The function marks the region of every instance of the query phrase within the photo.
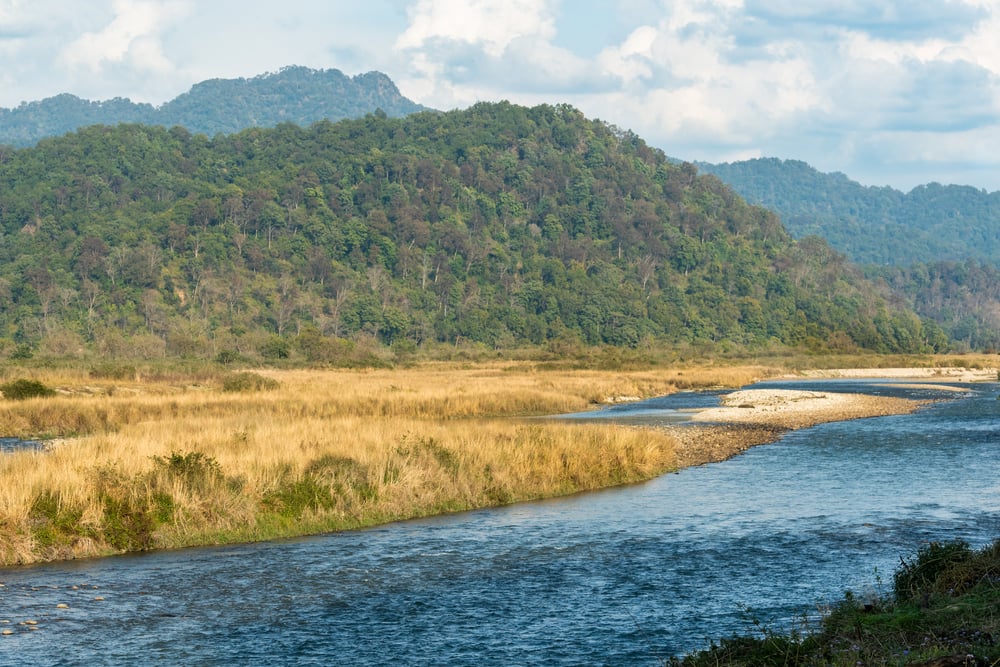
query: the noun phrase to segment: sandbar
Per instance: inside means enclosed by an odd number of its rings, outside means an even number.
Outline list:
[[[805,428],[827,422],[912,413],[930,401],[847,393],[776,389],[747,389],[732,392],[721,397],[721,406],[698,411],[690,418],[694,423],[670,427],[678,442],[678,468],[724,460],[757,445],[772,442],[789,430]]]

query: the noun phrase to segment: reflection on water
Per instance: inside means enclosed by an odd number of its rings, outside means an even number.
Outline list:
[[[896,563],[926,541],[962,538],[980,546],[1000,535],[1000,493],[995,472],[1000,461],[1000,409],[996,385],[978,385],[969,393],[909,415],[829,424],[797,432],[724,463],[697,467],[622,489],[286,542],[198,549],[0,571],[0,616],[15,633],[0,637],[0,664],[27,665],[148,663],[218,665],[242,664],[465,665],[655,665],[664,656],[700,648],[709,640],[752,629],[750,617],[780,629],[816,613],[817,605],[839,598],[847,587],[859,592],[889,582]],[[857,381],[851,388],[927,396],[923,390],[873,388]],[[659,410],[687,409],[664,401]],[[822,382],[820,391],[848,385]]]

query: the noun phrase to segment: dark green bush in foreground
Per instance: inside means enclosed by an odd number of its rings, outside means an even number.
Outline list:
[[[725,666],[770,667],[884,665],[985,666],[1000,665],[1000,540],[978,551],[963,542],[932,543],[921,548],[913,559],[903,561],[894,576],[893,595],[862,603],[850,593],[830,610],[814,630],[783,635],[766,630],[750,635],[725,639],[707,649],[682,658],[674,657],[665,663],[671,667],[716,667]]]
[[[43,397],[54,396],[56,392],[42,383],[34,380],[22,379],[18,379],[13,381],[0,385],[0,390],[5,398],[12,400],[23,400],[36,397]]]

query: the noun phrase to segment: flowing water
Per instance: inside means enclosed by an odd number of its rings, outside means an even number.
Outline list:
[[[996,384],[974,385],[969,393],[957,395],[864,383],[826,382],[782,386],[950,399],[909,415],[828,424],[796,432],[722,463],[692,468],[639,485],[573,497],[396,524],[366,530],[272,543],[206,548],[0,570],[0,628],[14,631],[0,638],[0,665],[258,665],[657,665],[664,657],[704,647],[710,639],[754,631],[754,621],[778,630],[815,621],[820,606],[841,598],[845,590],[889,592],[895,565],[927,541],[963,539],[978,547],[1000,536],[1000,410]],[[608,418],[675,421],[690,405],[681,397],[622,407],[604,413]]]

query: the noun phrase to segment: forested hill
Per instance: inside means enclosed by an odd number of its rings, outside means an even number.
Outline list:
[[[434,343],[478,343],[498,350],[534,345],[613,345],[712,343],[730,347],[782,343],[820,349],[925,350],[946,345],[940,331],[890,303],[848,263],[818,238],[793,242],[772,212],[748,205],[716,178],[699,176],[692,164],[674,165],[634,135],[593,120],[566,106],[525,108],[501,102],[448,113],[424,112],[393,120],[383,114],[302,128],[291,123],[214,137],[141,125],[97,126],[0,155],[0,346],[9,354],[75,355],[90,350],[117,356],[290,357],[335,362],[355,347],[387,346],[399,352]]]
[[[136,103],[120,98],[100,102],[84,100],[67,93],[36,102],[26,102],[13,109],[0,109],[0,143],[21,147],[32,145],[41,138],[60,135],[91,125],[100,124],[139,123],[169,127],[180,125],[192,132],[213,136],[218,133],[229,133],[252,127],[272,127],[286,121],[306,126],[317,121],[360,117],[380,109],[389,116],[398,117],[426,109],[401,95],[394,83],[384,74],[375,71],[349,78],[337,69],[318,70],[295,66],[248,79],[216,79],[198,83],[187,92],[159,107]]]
[[[920,262],[980,260],[995,264],[1000,256],[1000,192],[991,193],[968,186],[926,184],[904,193],[889,187],[865,187],[839,173],[821,173],[804,162],[769,158],[722,164],[698,163],[702,171],[716,175],[749,201],[763,205],[779,213],[789,232],[798,239],[811,234],[819,235],[854,261],[864,264],[907,266]]]

